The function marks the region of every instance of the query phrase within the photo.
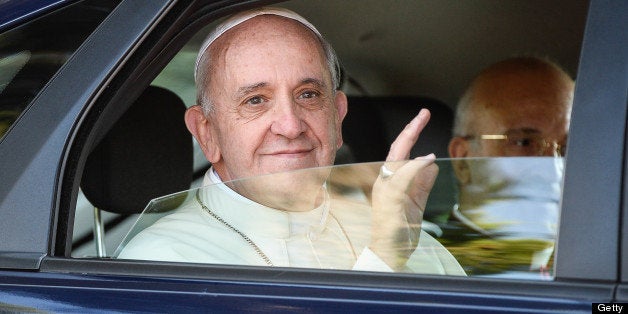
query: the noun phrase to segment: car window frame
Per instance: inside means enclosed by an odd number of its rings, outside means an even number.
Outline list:
[[[125,60],[140,39],[170,3],[166,0],[158,0],[145,5],[146,16],[138,17],[121,16],[120,4],[94,31],[35,98],[2,141],[0,156],[5,160],[12,160],[12,163],[1,163],[0,168],[5,178],[14,178],[12,184],[0,186],[0,219],[11,224],[2,225],[5,240],[0,243],[0,268],[38,269],[43,257],[51,254],[59,244],[54,241],[57,228],[65,231],[73,218],[61,219],[76,202],[76,193],[62,194],[73,190],[78,192],[78,186],[66,190],[61,187],[66,165],[73,159],[67,155],[74,139],[72,133],[85,109],[84,104],[92,104],[96,96],[108,92],[107,87],[110,78],[118,69],[120,60]],[[26,207],[33,212],[27,218],[19,213]],[[125,6],[141,6],[130,1],[124,1]],[[102,36],[109,32],[117,32],[118,36]],[[33,132],[32,125],[38,125],[38,132]],[[83,80],[75,80],[78,72]],[[120,25],[114,25],[111,20],[117,20]],[[73,87],[73,93],[67,92],[69,87]],[[19,195],[30,195],[26,200]],[[33,193],[34,186],[41,187]],[[25,219],[16,221],[16,216]],[[24,141],[30,145],[21,145]],[[31,160],[23,157],[32,156]],[[149,6],[154,13],[150,14]]]
[[[623,189],[625,148],[626,110],[626,63],[627,47],[626,32],[620,32],[615,36],[607,33],[609,29],[626,29],[626,18],[627,4],[618,2],[591,1],[589,10],[576,82],[567,152],[556,260],[556,278],[585,280],[595,278],[599,280],[614,281],[619,279],[620,263],[620,243],[627,243],[622,235],[620,214],[625,195]],[[590,244],[584,258],[579,244],[583,240]],[[583,225],[592,226],[582,232]],[[594,186],[607,188],[590,189]],[[572,221],[582,222],[578,224],[569,223]]]
[[[622,187],[625,134],[626,86],[598,76],[600,69],[617,73],[608,59],[614,52],[599,44],[615,40],[617,35],[602,31],[611,23],[622,23],[621,17],[609,18],[605,15],[613,10],[604,6],[605,2],[592,1],[590,5],[578,76],[571,130],[577,133],[570,137],[566,161],[566,175],[561,213],[568,209],[570,214],[561,214],[555,280],[546,282],[477,278],[461,279],[457,277],[298,269],[245,267],[241,266],[75,259],[65,258],[63,251],[69,226],[60,226],[59,219],[62,215],[71,215],[79,185],[71,173],[81,168],[75,152],[71,151],[74,142],[82,141],[74,125],[56,131],[52,123],[46,125],[51,135],[35,137],[37,144],[49,139],[51,145],[65,142],[64,151],[55,151],[54,156],[42,156],[32,152],[35,157],[25,171],[14,174],[24,181],[15,192],[0,187],[0,196],[8,195],[9,202],[34,183],[55,188],[37,195],[25,206],[40,216],[29,229],[37,239],[19,240],[17,235],[9,239],[24,244],[24,254],[13,258],[6,253],[10,247],[0,244],[0,268],[28,268],[42,272],[105,275],[120,278],[187,278],[205,281],[297,284],[302,285],[428,291],[525,295],[566,300],[572,299],[612,301],[619,272],[619,248],[621,228],[619,214],[624,195]],[[85,116],[83,103],[99,102],[106,105],[122,97],[130,97],[129,86],[142,81],[141,76],[153,74],[174,54],[172,47],[183,45],[175,32],[185,33],[200,28],[200,24],[231,11],[263,2],[251,1],[241,5],[218,3],[206,7],[206,11],[190,12],[194,5],[173,5],[172,0],[153,1],[152,16],[135,16],[127,26],[116,25],[129,16],[112,14],[78,52],[35,101],[28,115],[29,119],[40,119],[45,112],[41,104],[50,100],[71,113],[54,118],[70,123]],[[616,198],[602,202],[605,207],[594,217],[577,215],[591,209],[589,202],[582,203],[582,192],[586,187],[608,185],[609,180],[617,185]],[[602,135],[606,162],[612,165],[611,170],[597,165],[591,169],[600,171],[584,183],[591,160],[590,149],[599,147],[590,141]],[[620,102],[618,111],[600,113],[593,104],[599,89],[611,93]],[[583,255],[576,240],[582,237],[610,244],[600,249],[599,256]],[[87,80],[76,84],[86,93],[75,95],[61,92],[78,71],[85,73]],[[611,259],[616,267],[603,271],[589,271],[585,267]],[[97,34],[124,29],[126,34],[108,43]],[[590,197],[592,202],[611,198],[599,187]],[[11,140],[17,143],[17,136],[27,134],[28,128],[22,125],[12,131]],[[0,219],[16,213],[4,201],[0,209]],[[578,230],[577,226],[588,221],[599,222],[604,222],[590,230]],[[180,26],[158,28],[153,25],[160,19]],[[154,61],[138,61],[137,54],[148,52]],[[611,231],[597,234],[602,229],[609,230],[608,217],[617,217],[610,225]],[[110,54],[95,61],[90,55],[98,51],[97,55]],[[131,6],[133,1],[125,0],[120,6]],[[41,171],[36,182],[29,178]],[[17,262],[28,262],[27,267],[20,267]],[[170,10],[175,17],[162,16]],[[92,64],[93,70],[85,70],[86,64]],[[141,39],[146,48],[137,47]],[[117,92],[111,92],[112,87],[121,87]],[[606,123],[607,115],[616,115]],[[580,263],[570,263],[575,256]],[[602,128],[596,121],[605,121]],[[50,203],[55,211],[49,213]],[[587,126],[600,127],[596,131]],[[59,174],[64,181],[56,181]]]

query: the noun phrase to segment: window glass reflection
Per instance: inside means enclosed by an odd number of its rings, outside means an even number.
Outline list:
[[[369,248],[377,246],[373,241],[388,231],[377,227],[397,218],[387,212],[387,217],[378,216],[378,211],[391,209],[374,206],[374,196],[382,179],[381,163],[367,163],[317,168],[268,175],[210,185],[157,199],[150,203],[116,253],[117,258],[201,263],[404,272],[430,274],[512,277],[543,280],[552,278],[552,259],[557,227],[562,173],[562,158],[542,157],[451,159],[436,160],[440,172],[424,213],[420,213],[418,243],[398,241],[402,244],[412,243],[411,247],[390,245],[400,259],[410,249],[402,268],[396,268]],[[469,177],[463,177],[452,171],[451,163],[467,163]],[[406,236],[418,228],[408,223],[406,229],[395,234]],[[247,196],[238,194],[231,188],[235,185],[246,188]],[[405,191],[399,194],[392,190],[385,190],[387,195],[407,195]],[[403,214],[409,221],[414,213],[408,211]],[[401,203],[410,204],[412,200],[407,198]]]

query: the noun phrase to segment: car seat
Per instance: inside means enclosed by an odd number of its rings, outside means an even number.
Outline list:
[[[81,190],[94,207],[94,230],[98,257],[106,256],[104,245],[104,229],[99,210],[125,215],[141,213],[151,199],[183,190],[189,189],[192,180],[193,166],[193,145],[192,138],[184,123],[184,115],[186,108],[183,102],[176,94],[161,87],[149,86],[113,126],[90,154],[87,159],[81,182]],[[173,203],[171,207],[177,207],[178,203]]]

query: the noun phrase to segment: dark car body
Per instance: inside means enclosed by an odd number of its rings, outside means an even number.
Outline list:
[[[374,312],[503,313],[590,312],[592,303],[628,302],[628,265],[626,159],[626,130],[628,98],[628,1],[594,1],[589,2],[578,67],[577,82],[569,137],[554,277],[549,281],[439,276],[361,272],[127,261],[96,258],[71,258],[72,232],[81,174],[90,149],[107,125],[111,125],[198,29],[231,12],[268,3],[263,1],[226,1],[122,0],[90,33],[77,49],[23,109],[0,142],[0,306],[0,312],[345,312]],[[0,32],[11,30],[43,14],[64,8],[77,2],[43,1],[32,6],[20,6],[19,16],[3,15],[0,21]]]

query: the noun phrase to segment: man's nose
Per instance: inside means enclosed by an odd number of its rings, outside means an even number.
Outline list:
[[[273,108],[273,113],[271,129],[271,133],[283,136],[287,138],[294,139],[298,137],[301,133],[305,132],[305,124],[301,116],[302,113],[297,105],[291,100],[287,100],[277,103]]]

